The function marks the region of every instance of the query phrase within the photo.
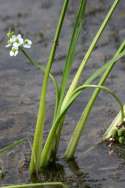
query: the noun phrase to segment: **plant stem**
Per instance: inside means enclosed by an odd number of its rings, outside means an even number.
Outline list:
[[[83,60],[78,69],[69,89],[63,101],[61,106],[60,113],[61,113],[70,99],[70,98],[72,95],[72,93],[76,87],[82,73],[86,64],[90,57],[96,45],[96,44],[104,30],[109,21],[109,20],[111,17],[114,11],[120,0],[115,0],[108,13],[101,25],[99,29],[90,46]],[[43,158],[45,157],[42,157],[41,156],[41,160],[45,160]],[[41,167],[43,164],[43,162],[41,162]],[[42,155],[42,156],[44,155],[44,151]],[[58,125],[59,127],[61,126],[59,125]],[[47,164],[47,161],[46,162]]]
[[[33,144],[31,157],[30,166],[30,174],[36,173],[40,168],[40,160],[41,150],[43,142],[43,132],[45,119],[46,111],[46,96],[48,81],[49,74],[53,63],[56,51],[56,50],[62,27],[66,12],[68,6],[69,0],[65,0],[62,8],[61,13],[57,27],[55,34],[54,40],[51,48],[49,58],[48,63],[46,67],[45,73],[42,86],[42,90],[41,92],[39,108],[38,113],[36,126],[34,135],[34,139]]]
[[[105,70],[111,66],[112,66],[113,63],[114,61],[114,66],[116,61],[117,63],[117,59],[118,61],[123,55],[123,54],[119,56],[115,59],[114,60],[112,63],[112,61],[111,60],[106,63],[103,65],[102,66],[102,67],[95,71],[94,72],[93,74],[89,76],[89,77],[85,82],[84,84],[91,84],[92,82],[93,81],[97,79]],[[121,45],[119,49],[117,51],[115,55],[116,56],[124,50],[125,46],[125,40]],[[63,125],[64,117],[62,122],[62,120],[60,120],[58,127],[59,127],[58,130],[60,130]],[[54,122],[53,123],[54,125]],[[51,148],[50,149],[51,151]]]
[[[60,91],[60,98],[58,110],[60,110],[60,109],[62,102],[63,99],[65,94],[65,91],[68,79],[72,66],[73,62],[74,62],[75,52],[76,48],[80,33],[83,23],[85,19],[84,19],[86,4],[86,0],[80,0],[80,4],[79,9],[77,12],[76,18],[72,34],[70,42],[65,64],[63,73],[61,82]]]
[[[69,188],[67,186],[60,182],[48,182],[46,183],[37,183],[25,184],[15,185],[3,186],[0,188],[38,188],[39,187],[40,188],[48,186],[46,187],[51,186],[53,186],[51,187],[56,186],[61,186],[63,188]]]
[[[121,111],[123,112],[123,106],[120,100],[112,91],[107,88],[103,86],[95,85],[84,85],[78,88],[78,93],[77,90],[73,93],[69,101],[66,105],[62,112],[58,116],[56,120],[55,119],[55,123],[51,129],[49,133],[45,144],[42,152],[41,159],[41,167],[45,169],[48,164],[48,157],[47,159],[49,151],[52,144],[52,140],[58,128],[59,129],[61,128],[58,126],[60,121],[67,111],[71,105],[76,99],[80,94],[79,90],[82,90],[86,88],[98,88],[103,90],[111,94],[116,100],[119,104],[121,108]],[[77,135],[77,132],[74,136],[74,139]],[[123,113],[122,113],[122,117],[123,117]],[[72,148],[72,144],[70,147]]]
[[[115,98],[119,105],[121,109],[121,123],[124,119],[125,115],[124,116],[124,111],[122,103],[119,97],[111,90],[104,86],[98,85],[88,85],[84,84],[80,86],[74,91],[73,95],[75,95],[75,92],[78,96],[80,91],[80,94],[82,90],[86,88],[97,88],[103,90],[111,95]]]
[[[80,32],[82,28],[82,26],[85,20],[84,15],[85,17],[86,0],[80,0],[80,3],[79,8],[76,14],[76,18],[75,21],[71,38],[69,46],[68,51],[66,58],[66,60],[64,68],[61,82],[60,87],[60,94],[58,106],[57,111],[55,114],[54,119],[54,121],[56,117],[56,113],[60,113],[60,109],[62,105],[62,101],[63,101],[67,84],[68,79],[72,66],[72,65],[74,61],[76,48],[77,44],[80,34]],[[51,154],[55,156],[51,156],[51,160],[52,158],[52,157],[56,158],[56,155],[59,143],[61,131],[61,128],[63,125],[65,117],[60,121],[60,126],[59,124],[60,129],[57,130],[55,136],[53,140],[53,143],[52,152],[50,151]]]
[[[53,117],[55,117],[52,119],[55,119],[56,114],[58,105],[59,97],[59,87],[57,81],[54,76],[51,72],[49,72],[49,76],[50,78],[53,83],[53,84],[55,91],[55,106],[54,113]],[[28,59],[29,63],[30,63],[35,66],[35,68],[39,69],[39,71],[40,69],[42,73],[45,73],[45,68],[36,61],[33,60],[33,59],[27,52],[24,48],[20,48],[20,49],[27,59]]]
[[[68,102],[66,104],[62,111],[58,115],[49,133],[45,144],[42,152],[41,159],[41,167],[43,168],[47,166],[48,164],[48,154],[51,147],[54,136],[58,128],[59,130],[60,128],[60,122],[63,117],[70,106],[74,100],[74,99],[71,98],[72,96],[70,98]],[[76,126],[77,132],[79,134],[75,134],[76,131],[74,131],[69,143],[67,150],[65,154],[65,156],[68,160],[69,158],[66,156],[73,156],[74,153],[76,149],[77,144],[81,134],[81,129],[82,125],[80,125],[78,126],[80,127]],[[122,57],[123,57],[125,53],[123,52],[116,58],[114,58],[110,63],[109,61],[109,65],[108,69],[111,65],[112,67],[112,63],[117,61]],[[87,114],[81,114],[83,115],[82,118],[85,115],[86,118],[88,114],[88,110],[90,109],[90,105],[91,103],[89,103],[87,110],[86,108],[86,113]],[[92,102],[91,100],[92,103],[93,101],[94,100],[96,99],[94,98],[96,94],[96,93],[94,93],[93,100],[91,98]],[[75,145],[74,146],[70,151],[71,145]],[[90,81],[92,81],[92,78],[94,77],[91,77]],[[87,121],[87,119],[82,119],[85,120]],[[86,84],[88,84],[87,82],[86,80]],[[103,69],[98,69],[101,70]],[[99,87],[100,85],[97,86]],[[100,90],[98,87],[99,90],[100,92]],[[97,90],[95,91],[97,92]],[[97,72],[98,74],[98,71]]]
[[[82,73],[86,64],[88,61],[97,43],[97,42],[101,36],[110,19],[115,9],[120,1],[121,0],[115,0],[110,9],[107,15],[101,25],[90,46],[84,58],[77,71],[75,76],[67,93],[62,104],[61,110],[62,110],[69,99],[73,91],[76,87]]]
[[[68,160],[69,160],[73,158],[74,156],[74,154],[76,150],[76,148],[78,144],[80,137],[85,126],[88,119],[89,115],[96,100],[96,99],[100,92],[100,90],[98,87],[93,93],[89,101],[80,118],[74,130],[70,140],[68,144],[67,148],[64,155],[67,161]],[[113,60],[111,60],[111,64],[109,64],[109,68],[108,66],[105,72],[99,82],[98,85],[99,86],[103,85],[108,77],[114,66],[118,60],[117,56],[121,57],[120,58],[124,56],[125,53],[121,51],[124,49],[125,45],[125,41],[124,41],[119,48],[115,54],[113,58]],[[121,53],[121,55],[118,54]],[[86,81],[85,84],[87,83]]]
[[[22,138],[18,140],[15,140],[14,142],[7,145],[1,148],[0,149],[0,156],[5,153],[6,153],[14,148],[18,145],[23,144],[26,142],[26,139]]]
[[[24,48],[20,48],[21,51],[25,56],[28,60],[29,62],[30,63],[35,66],[35,68],[39,69],[39,71],[40,69],[42,73],[45,73],[45,68],[36,61],[33,60],[33,59],[27,52]],[[59,99],[58,100],[59,96],[59,87],[57,81],[54,76],[51,72],[49,72],[49,76],[51,80],[53,83],[53,85],[55,89],[56,99],[56,103],[59,103],[57,102]]]

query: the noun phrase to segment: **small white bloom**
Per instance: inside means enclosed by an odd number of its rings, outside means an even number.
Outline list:
[[[10,39],[9,37],[9,41],[8,39],[6,47],[8,47],[6,48],[13,46],[13,44],[16,40],[16,35],[12,35]]]
[[[15,39],[14,37],[13,43],[13,47],[17,48],[22,45],[23,45],[24,40],[23,39],[21,35],[19,33],[16,37]]]
[[[31,48],[32,42],[31,40],[27,39],[24,40],[21,34],[15,35],[15,33],[13,32],[8,32],[7,35],[8,39],[6,47],[8,48],[12,48],[10,50],[10,56],[15,56],[19,53],[20,47],[27,48]]]
[[[14,43],[15,42],[17,37],[15,36],[17,35],[12,35],[9,41],[11,42],[9,43]]]
[[[22,45],[24,41],[21,35],[22,34],[18,34],[16,38],[16,41],[21,45]]]
[[[13,47],[17,48],[21,45],[17,42],[14,42],[13,45]]]
[[[18,52],[19,52],[18,49],[19,48],[12,47],[11,51],[10,52],[10,56],[17,56]]]
[[[25,39],[24,42],[23,47],[26,48],[31,48],[32,42],[31,40],[27,39]]]

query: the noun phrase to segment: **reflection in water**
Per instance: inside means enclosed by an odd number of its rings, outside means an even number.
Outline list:
[[[35,182],[33,183],[40,181],[40,180],[49,181],[59,181],[64,182],[65,173],[63,165],[59,164],[60,163],[56,163],[54,164],[50,164],[48,168],[46,169],[42,169],[42,173],[36,176],[32,176],[32,182]]]
[[[77,176],[81,176],[85,177],[85,175],[80,169],[78,165],[78,164],[75,159],[74,159],[70,161],[69,160],[68,165],[70,169],[73,173],[74,174]]]
[[[90,186],[85,183],[84,184],[84,179],[86,176],[86,174],[80,170],[80,168],[78,164],[74,158],[73,160],[69,161],[68,164],[69,168],[76,177],[77,177],[76,180],[78,179],[79,182],[81,178],[81,182],[78,183],[77,182],[77,187],[79,183],[80,183],[80,187],[83,188],[90,188]]]
[[[32,182],[37,183],[35,182],[48,181],[60,181],[66,183],[64,184],[69,184],[69,188],[71,185],[71,182],[70,181],[74,182],[74,186],[73,184],[72,187],[76,188],[76,187],[80,186],[78,187],[85,188],[90,188],[90,186],[86,184],[84,179],[86,176],[86,174],[80,170],[80,169],[77,162],[74,160],[67,162],[68,165],[68,169],[72,172],[73,176],[68,179],[65,173],[64,166],[62,164],[58,163],[54,164],[50,164],[48,168],[43,170],[42,171],[41,175],[37,176],[38,177],[34,176],[32,178]]]

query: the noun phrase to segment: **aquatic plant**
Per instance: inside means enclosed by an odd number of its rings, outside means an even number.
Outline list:
[[[65,17],[68,8],[69,0],[64,0],[56,30],[49,57],[46,67],[45,67],[32,58],[26,50],[25,48],[30,48],[32,44],[32,41],[28,39],[24,39],[20,34],[16,35],[14,32],[9,32],[8,37],[8,43],[7,45],[10,49],[10,56],[16,56],[21,51],[31,64],[44,73],[38,113],[33,143],[32,150],[30,165],[30,174],[37,173],[43,168],[47,167],[50,161],[52,162],[56,159],[56,155],[58,148],[60,137],[61,131],[64,124],[65,117],[68,110],[75,101],[80,94],[85,90],[89,88],[93,88],[95,89],[76,126],[74,130],[65,153],[64,155],[66,160],[72,159],[74,156],[80,137],[81,136],[92,108],[99,93],[103,90],[112,95],[120,106],[121,113],[120,116],[122,123],[124,120],[124,109],[121,101],[117,95],[110,89],[105,86],[103,86],[114,66],[125,54],[125,40],[121,45],[111,59],[89,76],[83,84],[78,84],[82,74],[89,59],[96,46],[96,45],[108,23],[120,0],[114,0],[112,5],[97,32],[77,71],[70,86],[68,84],[70,74],[74,61],[75,53],[81,29],[85,19],[85,13],[87,0],[80,0],[80,4],[76,14],[76,17],[74,25],[64,66],[61,82],[59,84],[53,74],[52,75],[51,69],[54,62],[57,47]],[[46,99],[47,89],[49,78],[52,80],[55,90],[55,107],[54,111],[52,124],[47,137],[47,138],[44,142],[43,137],[43,133],[46,115]],[[96,84],[92,84],[98,77],[101,77],[99,82]]]

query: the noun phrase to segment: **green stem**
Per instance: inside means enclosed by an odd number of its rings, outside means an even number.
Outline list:
[[[68,144],[68,146],[64,155],[64,156],[66,160],[70,160],[74,158],[74,154],[76,150],[76,148],[78,144],[78,142],[80,138],[82,131],[82,127],[83,129],[82,124],[83,126],[82,118],[81,118],[78,123],[74,131]],[[90,85],[89,87],[91,88],[91,87],[95,88],[94,87],[96,88],[96,86],[99,90],[102,89],[111,94],[116,100],[119,104],[121,109],[121,115],[120,117],[122,122],[124,118],[125,117],[124,112],[123,106],[121,101],[120,101],[119,97],[116,96],[115,93],[114,93],[110,90],[109,89],[104,87],[105,86],[98,86],[100,85],[94,86]],[[87,117],[87,113],[85,110],[84,115],[85,119]],[[83,85],[81,88],[81,89],[87,86]],[[81,126],[78,126],[79,125]]]
[[[29,63],[30,63],[35,66],[39,71],[40,69],[42,73],[45,73],[45,68],[39,63],[35,60],[33,60],[33,59],[27,52],[24,48],[20,48],[20,49],[27,59],[28,59]],[[59,93],[59,89],[58,85],[57,80],[56,80],[51,72],[49,72],[49,76],[53,83],[53,84],[55,87],[58,93]]]
[[[110,67],[112,67],[112,69],[117,61],[118,60],[120,59],[116,59],[114,62],[114,64],[111,60],[109,61],[103,65],[101,66],[103,67],[101,67],[97,70],[93,72],[85,82],[85,84],[89,84],[93,81],[97,79],[104,71]],[[125,42],[124,40],[115,54],[114,57],[118,56],[121,52],[122,53],[125,48]],[[112,66],[113,63],[113,67]]]
[[[71,96],[69,101],[66,103],[65,108],[64,107],[60,114],[58,114],[59,118],[58,116],[54,123],[50,131],[48,136],[44,147],[42,152],[41,159],[41,167],[46,167],[48,165],[48,161],[47,157],[49,152],[49,150],[51,147],[52,141],[54,137],[57,130],[60,129],[60,124],[61,126],[60,122],[67,109],[71,104],[72,103],[71,98],[73,96]],[[81,124],[78,128],[76,125],[77,133],[79,132],[80,133],[76,136],[74,136],[76,131],[74,131],[73,136],[72,136],[67,149],[65,155],[66,157],[67,155],[67,153],[72,153],[72,155],[73,155],[76,149],[77,144],[80,137],[82,131],[81,130],[81,126],[82,128]],[[106,64],[106,65],[110,64],[109,65],[107,69],[111,68],[113,63],[117,62],[119,59],[123,57],[125,53],[123,51],[121,54],[116,57],[114,57],[114,59],[110,61]],[[92,80],[96,78],[96,76],[100,76],[99,75],[102,71],[103,70],[102,68],[100,69],[99,70],[95,72],[94,76],[89,77],[92,79],[88,79],[85,83],[85,84],[89,84],[89,80],[91,82]],[[90,109],[90,105],[89,103],[87,110],[86,108],[86,113],[84,115],[86,116],[81,116],[86,118],[84,120],[88,121],[86,120],[88,112]],[[74,146],[74,142],[75,144],[75,145],[74,149],[70,152],[70,145],[71,141]],[[120,48],[121,52],[124,46],[123,45],[123,43],[118,50],[116,53],[116,55],[119,51]],[[99,93],[100,89],[99,86],[100,86],[99,84],[97,89],[99,89],[95,91],[97,92],[98,91]],[[96,96],[94,96],[98,93],[94,93],[93,99],[92,101],[94,100]],[[104,67],[105,69],[105,66]]]
[[[3,186],[0,188],[37,188],[40,187],[38,188],[44,187],[53,186],[51,187],[56,186],[61,186],[63,188],[67,188],[67,186],[60,182],[49,182],[45,183],[37,183],[25,184],[15,185]]]
[[[112,64],[112,62],[109,62],[105,63],[102,67],[97,70],[86,80],[85,84],[91,84],[92,82],[93,81],[97,79],[106,69],[106,68]],[[60,137],[60,135],[57,135],[57,133],[60,129],[61,126],[62,128],[65,117],[63,117],[62,121],[61,119],[58,126],[59,128],[58,128],[56,133],[55,133],[58,137],[57,141],[58,143],[56,144],[57,146],[59,142],[58,142],[58,141]],[[52,145],[52,147],[50,147],[50,151],[51,150],[52,150],[52,155],[53,155],[53,153],[57,152],[57,148],[54,148],[56,147]],[[53,158],[53,156],[52,157],[51,155],[51,151],[49,152],[48,157],[48,161],[49,159],[49,158]],[[55,121],[56,115],[55,116],[52,126],[53,125]],[[53,141],[55,138],[54,136],[54,138]],[[54,157],[55,159],[55,156]]]
[[[66,58],[66,60],[64,68],[61,82],[59,92],[60,90],[60,95],[59,100],[58,107],[54,117],[54,119],[55,121],[56,115],[56,114],[60,113],[60,109],[62,104],[62,102],[64,98],[66,88],[68,79],[72,66],[72,65],[74,61],[75,53],[78,40],[80,35],[80,31],[81,31],[84,20],[86,4],[86,0],[80,0],[80,3],[79,8],[76,14],[75,24],[74,25],[72,34],[69,46],[68,51]],[[55,135],[55,139],[54,137],[53,142],[52,152],[50,150],[50,153],[52,153],[51,157],[51,160],[56,158],[56,155],[60,138],[61,130],[61,129],[62,128],[58,129]],[[63,118],[60,122],[59,128],[63,126],[64,120],[66,118]],[[54,124],[54,120],[53,122]]]
[[[98,87],[93,93],[89,101],[80,118],[80,119],[77,124],[74,130],[70,140],[68,144],[67,148],[64,155],[66,156],[64,157],[68,160],[72,159],[74,156],[74,154],[76,150],[76,148],[78,144],[80,137],[85,126],[88,119],[89,115],[96,100],[96,99],[100,92],[100,90]],[[113,60],[111,60],[111,65],[110,63],[108,68],[107,66],[107,69],[100,80],[98,84],[98,86],[99,86],[103,85],[108,77],[114,66],[119,59],[124,56],[125,52],[122,52],[123,48],[124,50],[125,45],[125,41],[124,41],[119,48],[115,54]],[[87,81],[84,83],[87,84]],[[117,54],[122,53],[119,55]],[[77,136],[76,134],[77,132]],[[75,134],[75,138],[74,136]],[[72,145],[72,149],[71,147]]]
[[[72,94],[73,91],[76,87],[82,73],[86,64],[88,61],[97,43],[102,34],[110,19],[115,9],[120,1],[121,0],[115,0],[108,13],[101,25],[91,44],[83,60],[78,69],[69,89],[66,95],[62,104],[61,110],[63,109],[69,99]]]
[[[53,84],[55,91],[55,107],[54,111],[53,120],[53,122],[56,116],[57,110],[59,99],[59,87],[57,81],[54,76],[51,72],[49,72],[49,76],[50,78],[53,83]],[[24,48],[20,48],[20,49],[27,59],[28,59],[29,63],[30,63],[35,66],[35,68],[39,69],[39,71],[40,69],[42,73],[45,73],[45,68],[36,61],[33,60],[33,59],[27,52]]]
[[[92,82],[93,81],[97,79],[105,70],[111,66],[112,66],[112,61],[109,61],[106,63],[100,68],[93,73],[92,73],[91,77],[90,75],[89,77],[85,82],[85,84],[91,84]],[[116,55],[122,51],[120,50],[123,50],[125,45],[125,41],[124,41],[118,50],[116,54]],[[57,131],[57,133],[59,129],[60,131],[60,127],[64,126],[63,125],[63,122],[65,118],[64,116],[62,121],[61,119],[58,126],[59,127]],[[118,60],[120,60],[118,59],[122,57],[120,56],[114,60],[114,62]],[[53,151],[54,149],[52,145],[52,153],[56,153]],[[60,137],[61,136],[57,135],[59,137],[57,141],[59,143],[58,141]],[[56,151],[58,150],[56,149],[54,150]],[[54,125],[54,120],[53,123]],[[54,138],[55,140],[55,137]],[[51,148],[50,149],[51,151]],[[48,158],[49,160],[49,157]]]
[[[23,144],[26,142],[26,139],[22,138],[18,140],[15,140],[14,142],[7,145],[1,148],[0,149],[0,156],[3,154],[8,152],[14,148],[18,145]]]
[[[75,52],[76,48],[80,33],[83,23],[85,19],[84,19],[86,4],[86,0],[80,0],[80,4],[79,9],[77,12],[76,18],[73,31],[72,34],[69,46],[65,64],[63,73],[61,82],[60,91],[60,98],[58,110],[60,110],[61,105],[65,94],[65,91],[68,79],[72,66],[73,62],[74,62]]]
[[[109,89],[103,86],[93,85],[84,85],[78,88],[78,93],[77,90],[73,93],[70,99],[61,113],[60,113],[55,121],[55,123],[51,129],[49,133],[45,144],[42,152],[41,159],[41,167],[44,168],[48,165],[48,159],[47,157],[52,144],[52,141],[57,130],[58,129],[60,129],[59,125],[60,125],[59,123],[62,118],[65,114],[71,105],[76,99],[80,94],[79,90],[82,90],[86,88],[98,88],[103,90],[111,94],[116,100],[119,104],[121,108],[122,113],[123,111],[123,106],[119,98]],[[74,140],[77,135],[78,134],[74,134]],[[123,112],[122,115],[122,119],[124,115],[124,114]],[[70,146],[73,150],[72,145],[70,145]],[[74,142],[73,145],[74,147]]]
[[[79,67],[77,72],[75,76],[67,93],[62,103],[62,100],[61,103],[61,108],[60,112],[64,110],[62,109],[66,107],[65,106],[69,100],[71,96],[73,91],[76,87],[81,75],[83,70],[84,70],[84,68],[92,53],[96,45],[96,44],[105,28],[115,9],[119,2],[119,0],[115,0],[112,6],[109,11],[97,33],[92,42],[83,60]],[[65,85],[65,81],[64,79],[64,83]]]
[[[96,85],[87,85],[83,84],[83,85],[78,87],[73,93],[73,95],[76,95],[74,94],[79,95],[83,89],[88,88],[97,88],[101,90],[103,90],[113,96],[119,104],[119,105],[121,109],[121,121],[123,121],[125,116],[124,113],[123,105],[120,99],[113,91],[108,88],[104,86]]]
[[[57,27],[53,43],[51,49],[49,58],[48,63],[46,67],[45,73],[43,81],[41,94],[40,99],[39,109],[38,113],[36,126],[34,135],[34,139],[33,144],[31,157],[30,166],[30,174],[36,173],[36,171],[38,171],[40,167],[40,161],[41,149],[43,142],[43,132],[45,119],[46,111],[46,96],[48,81],[49,74],[53,63],[56,51],[56,50],[62,27],[66,12],[68,6],[69,0],[65,0],[62,8],[61,13]]]

